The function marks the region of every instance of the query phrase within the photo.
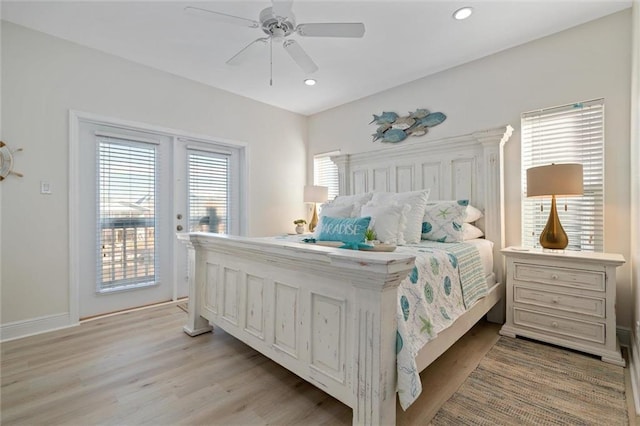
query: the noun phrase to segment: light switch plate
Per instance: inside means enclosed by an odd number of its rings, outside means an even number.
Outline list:
[[[49,195],[52,193],[51,190],[51,186],[50,182],[46,181],[40,181],[40,193],[43,194]]]

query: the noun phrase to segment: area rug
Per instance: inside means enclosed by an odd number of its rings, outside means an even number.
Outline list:
[[[623,368],[603,362],[599,358],[520,338],[501,337],[459,389],[441,408],[431,422],[433,426],[448,425],[629,425],[625,394]]]

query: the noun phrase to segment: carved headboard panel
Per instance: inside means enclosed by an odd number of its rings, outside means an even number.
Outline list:
[[[500,250],[504,245],[504,195],[503,172],[503,148],[513,132],[513,128],[509,124],[501,127],[479,131],[470,134],[421,142],[397,144],[391,148],[362,153],[340,155],[330,158],[338,166],[339,176],[340,194],[348,195],[372,191],[400,192],[430,188],[429,200],[469,199],[472,204],[484,211],[485,216],[479,226],[484,230],[486,237],[495,243],[494,252],[495,265],[502,264]],[[493,267],[498,282],[502,282],[502,267]]]

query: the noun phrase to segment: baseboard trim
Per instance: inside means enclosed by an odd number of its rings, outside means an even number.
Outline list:
[[[0,325],[0,342],[5,342],[30,336],[79,325],[79,322],[74,322],[71,320],[70,313],[63,313],[53,315],[45,316],[22,321],[18,321]]]

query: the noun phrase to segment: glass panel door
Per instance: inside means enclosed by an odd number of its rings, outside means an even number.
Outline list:
[[[208,141],[184,140],[176,137],[175,146],[175,208],[174,216],[177,220],[177,226],[182,227],[182,232],[207,232],[236,235],[240,235],[242,231],[241,199],[242,177],[244,173],[244,149]],[[181,243],[176,243],[174,250],[176,262],[176,298],[188,297],[188,269],[186,247]]]
[[[173,241],[175,237],[174,225],[170,218],[173,210],[172,149],[173,138],[162,134],[81,120],[79,128],[79,181],[78,266],[79,317],[85,318],[172,300],[174,291]]]
[[[188,296],[187,247],[176,238],[176,232],[202,231],[241,235],[243,231],[242,189],[245,173],[245,152],[242,146],[190,140],[142,125],[135,128],[106,121],[100,122],[92,117],[79,119],[77,128],[78,140],[77,152],[74,156],[77,167],[75,209],[72,243],[73,250],[72,281],[78,283],[78,314],[80,319],[173,300]]]

